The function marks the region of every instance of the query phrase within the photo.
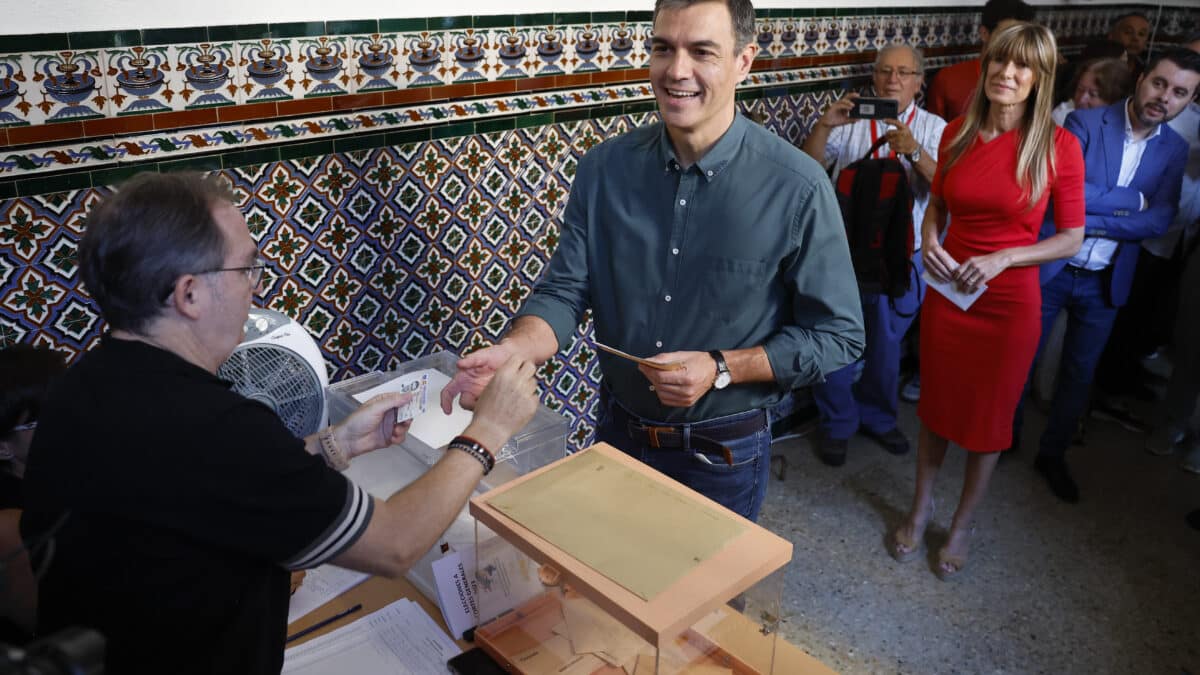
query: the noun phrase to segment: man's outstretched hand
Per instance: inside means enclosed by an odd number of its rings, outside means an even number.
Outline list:
[[[458,371],[448,385],[441,392],[441,404],[443,412],[448,415],[452,413],[454,399],[461,395],[461,406],[472,411],[478,398],[499,368],[514,356],[514,351],[505,341],[496,345],[479,350],[459,360],[457,364]]]

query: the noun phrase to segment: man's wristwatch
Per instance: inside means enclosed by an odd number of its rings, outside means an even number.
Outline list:
[[[717,370],[716,377],[713,383],[713,388],[720,390],[726,388],[732,381],[730,370],[720,350],[713,350],[709,352],[715,361]]]
[[[919,143],[912,153],[909,153],[907,156],[911,163],[915,165],[920,161],[921,157],[921,148]]]

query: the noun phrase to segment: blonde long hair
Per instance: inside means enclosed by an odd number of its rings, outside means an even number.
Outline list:
[[[1057,64],[1057,46],[1052,33],[1044,26],[1028,23],[1018,23],[992,34],[982,55],[981,74],[972,99],[965,113],[962,126],[947,147],[945,172],[949,170],[973,144],[987,118],[991,103],[985,92],[989,64],[1013,62],[1031,68],[1034,73],[1034,84],[1019,129],[1018,158],[1015,177],[1030,208],[1039,202],[1055,171],[1054,140],[1055,126],[1051,114],[1054,103],[1054,77]]]

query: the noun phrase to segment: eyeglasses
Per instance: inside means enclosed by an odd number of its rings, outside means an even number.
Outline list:
[[[256,257],[254,265],[214,269],[192,273],[196,275],[202,275],[233,271],[245,273],[253,289],[258,287],[260,283],[268,283],[274,278],[269,274],[270,266],[268,261],[261,257]],[[162,302],[166,303],[174,291],[174,284],[162,294]]]
[[[252,286],[255,287],[263,280],[265,273],[269,268],[269,262],[261,257],[257,257],[254,264],[250,266],[224,268],[220,268],[197,273],[198,274],[207,274],[232,271],[241,271],[245,273]]]
[[[901,80],[907,80],[921,74],[917,71],[902,69],[897,70],[890,68],[879,68],[875,70],[876,75],[882,76],[886,79],[890,80],[893,75],[898,75]]]

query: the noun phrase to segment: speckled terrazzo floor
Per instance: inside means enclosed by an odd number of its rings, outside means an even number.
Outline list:
[[[1031,465],[1044,417],[1031,410],[1022,452],[1000,463],[977,522],[968,568],[954,580],[944,583],[932,574],[933,553],[942,543],[961,486],[964,452],[952,446],[938,483],[935,524],[926,535],[928,556],[901,565],[885,552],[884,537],[908,509],[914,480],[915,454],[891,457],[866,438],[854,437],[846,465],[834,469],[819,462],[808,438],[779,441],[774,452],[788,458],[786,480],[772,480],[759,523],[792,540],[796,550],[786,578],[784,635],[829,666],[847,673],[1200,673],[1200,532],[1187,528],[1183,514],[1200,506],[1200,477],[1177,469],[1178,457],[1155,457],[1142,451],[1142,438],[1110,423],[1090,420],[1087,429],[1088,445],[1071,449],[1067,457],[1081,488],[1082,502],[1070,506],[1055,499]],[[901,427],[915,443],[917,424],[914,406],[903,403]]]

